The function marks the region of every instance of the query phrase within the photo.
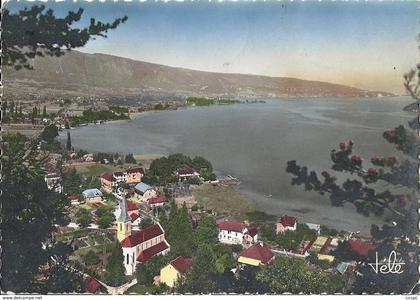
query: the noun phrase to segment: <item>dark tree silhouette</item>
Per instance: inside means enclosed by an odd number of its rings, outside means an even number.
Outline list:
[[[84,46],[89,40],[99,36],[106,37],[109,30],[114,29],[119,25],[127,20],[126,16],[117,19],[110,23],[103,23],[91,18],[89,26],[82,28],[75,28],[73,25],[81,19],[84,10],[81,7],[77,12],[71,11],[63,18],[56,17],[52,9],[45,10],[45,5],[35,5],[30,8],[26,8],[15,13],[11,13],[8,9],[3,10],[2,23],[2,45],[3,49],[2,56],[4,65],[12,66],[16,69],[26,68],[33,69],[28,60],[40,56],[48,55],[51,56],[61,56],[68,50]]]

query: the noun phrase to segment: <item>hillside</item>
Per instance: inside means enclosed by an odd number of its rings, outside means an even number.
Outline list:
[[[351,87],[323,82],[303,80],[293,78],[205,72],[171,67],[103,54],[88,54],[76,51],[72,51],[61,57],[54,57],[36,58],[33,62],[34,70],[21,70],[17,71],[11,68],[4,68],[5,97],[9,98],[13,96],[24,98],[65,95],[128,96],[173,97],[183,97],[187,95],[245,97],[313,96],[375,96],[379,93],[386,95],[391,95],[383,92],[370,92]]]

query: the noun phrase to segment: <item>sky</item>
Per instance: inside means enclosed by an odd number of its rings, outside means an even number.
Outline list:
[[[70,10],[76,10],[81,6],[85,10],[80,25],[87,24],[92,16],[101,21],[111,21],[117,17],[128,16],[128,21],[109,33],[108,38],[98,38],[77,50],[88,53],[103,53],[171,66],[214,72],[254,74],[272,76],[283,76],[345,84],[363,89],[388,91],[403,94],[402,76],[419,62],[419,4],[414,1],[395,2],[387,1],[336,1],[310,2],[306,1],[226,2],[205,1],[173,2],[138,1],[128,2],[94,2],[72,1],[42,3],[53,10],[57,16],[63,16]],[[35,3],[23,1],[9,1],[5,6],[13,12]]]

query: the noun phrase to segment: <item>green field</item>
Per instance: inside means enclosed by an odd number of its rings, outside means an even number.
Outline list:
[[[86,176],[86,177],[95,176],[99,176],[104,173],[111,172],[114,170],[112,168],[101,164],[97,164],[97,165],[86,166],[78,167],[76,169],[78,172],[79,173]]]
[[[198,187],[194,192],[194,196],[200,206],[203,206],[207,210],[212,210],[222,215],[224,215],[238,221],[242,221],[248,219],[247,213],[255,212],[256,208],[255,204],[249,199],[241,193],[234,190],[233,188],[225,186],[216,186],[209,184],[205,184]]]

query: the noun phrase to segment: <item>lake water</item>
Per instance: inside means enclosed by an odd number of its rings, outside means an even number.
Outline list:
[[[315,193],[303,191],[302,187],[291,186],[291,175],[285,172],[286,162],[294,159],[314,170],[327,170],[331,167],[330,150],[337,147],[338,143],[352,139],[355,143],[354,152],[363,156],[366,160],[375,155],[395,155],[399,153],[382,138],[382,132],[413,119],[414,115],[401,110],[405,106],[413,101],[408,97],[394,98],[363,98],[359,99],[333,98],[309,98],[270,100],[263,104],[257,104],[202,107],[194,107],[173,111],[165,111],[140,115],[130,121],[88,126],[71,130],[72,143],[74,147],[94,151],[145,154],[167,154],[181,152],[191,156],[198,155],[205,157],[211,161],[217,174],[230,174],[239,178],[242,183],[238,189],[246,194],[256,203],[258,208],[272,214],[290,214],[298,216],[301,221],[325,224],[336,228],[362,232],[368,235],[371,223],[381,223],[384,218],[360,216],[350,204],[343,207],[332,207],[328,198]],[[66,135],[62,133],[60,139],[65,142]],[[273,195],[269,199],[266,195]]]

